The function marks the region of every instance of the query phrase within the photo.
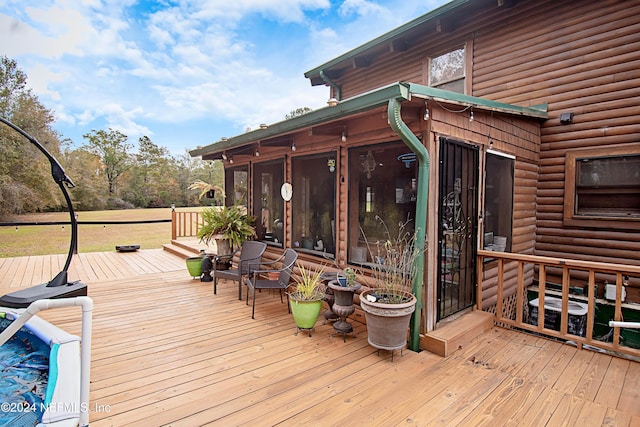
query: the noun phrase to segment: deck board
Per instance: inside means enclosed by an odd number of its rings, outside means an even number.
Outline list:
[[[127,253],[110,252],[75,255],[69,272],[70,280],[84,280],[94,301],[91,385],[91,426],[302,425],[403,425],[422,426],[445,425],[476,426],[513,425],[640,426],[640,363],[585,350],[536,336],[495,327],[446,358],[427,352],[395,352],[393,363],[388,352],[379,353],[366,342],[366,326],[354,321],[355,334],[345,337],[334,334],[331,324],[318,323],[311,337],[303,333],[296,335],[293,320],[277,293],[263,292],[257,294],[255,321],[251,319],[251,306],[237,299],[236,285],[223,284],[213,296],[212,284],[190,278],[182,259],[161,250],[143,250]],[[0,259],[1,293],[48,281],[64,265],[65,255]],[[40,316],[72,333],[80,334],[80,313],[76,307],[46,311]]]

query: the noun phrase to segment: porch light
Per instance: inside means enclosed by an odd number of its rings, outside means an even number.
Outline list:
[[[338,105],[338,101],[337,99],[332,97],[327,102],[328,105],[332,107]]]
[[[227,155],[223,152],[222,154],[222,158],[223,160],[227,160],[228,159]]]
[[[291,145],[291,149],[292,151],[296,151],[296,147],[295,142],[292,141]]]
[[[232,156],[229,156],[229,163],[232,164],[233,164],[233,161]]]
[[[474,121],[474,114],[473,109],[471,109],[469,117],[469,121],[472,122]]]
[[[346,142],[347,141],[346,126],[343,130],[341,137],[341,141],[344,142]]]
[[[424,118],[423,116],[424,121],[428,121],[430,117],[430,115],[428,105],[428,101],[425,101],[425,107]]]

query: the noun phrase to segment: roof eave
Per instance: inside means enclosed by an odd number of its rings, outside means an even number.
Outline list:
[[[429,21],[435,20],[465,4],[469,3],[473,0],[453,0],[430,12],[404,24],[360,46],[317,67],[304,73],[305,78],[311,79],[311,81],[319,81],[320,71],[325,71],[354,58],[377,46],[388,42],[415,28],[420,26]]]
[[[385,105],[392,99],[408,100],[412,98],[420,98],[450,104],[473,107],[482,110],[486,110],[544,120],[548,118],[546,104],[528,107],[522,107],[448,91],[412,83],[398,82],[340,102],[336,105],[324,107],[296,117],[273,124],[265,128],[258,129],[202,147],[189,151],[191,157],[204,156],[213,156],[230,149],[257,142],[295,131],[347,117]]]
[[[439,102],[464,106],[475,107],[481,109],[499,112],[507,114],[523,116],[545,120],[548,118],[547,109],[547,104],[543,104],[525,107],[508,104],[486,99],[440,89],[422,85],[410,83],[409,88],[410,93],[414,97],[429,99]]]
[[[372,109],[386,104],[389,99],[401,97],[408,98],[408,85],[403,83],[395,83],[340,102],[336,105],[324,107],[287,120],[281,121],[264,128],[258,129],[202,147],[189,151],[191,156],[195,157],[219,152],[253,142],[258,141],[319,124],[335,120]]]

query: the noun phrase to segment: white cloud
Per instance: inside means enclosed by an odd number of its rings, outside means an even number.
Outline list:
[[[385,14],[389,12],[389,10],[373,2],[365,0],[345,0],[338,10],[339,13],[344,16],[353,13],[360,16],[365,16],[381,14]]]
[[[138,124],[135,119],[143,114],[144,112],[142,108],[136,108],[132,110],[124,110],[120,104],[108,104],[103,107],[102,114],[106,116],[107,127],[118,130],[128,136],[130,140],[138,138],[145,135],[152,136],[153,132],[145,126]]]
[[[236,22],[246,15],[251,14],[259,14],[267,18],[277,20],[283,22],[303,22],[305,19],[305,11],[328,9],[330,6],[330,0],[235,0],[231,2],[224,0],[197,0],[192,3],[198,7],[199,11],[196,16],[206,19],[217,18],[224,18]]]
[[[162,138],[157,130],[163,126],[184,126],[193,121],[214,122],[205,144],[219,136],[233,136],[246,128],[281,121],[291,110],[301,107],[317,108],[325,105],[328,88],[311,86],[302,73],[426,11],[424,1],[410,0],[375,3],[371,0],[346,0],[332,10],[330,0],[191,0],[148,2],[129,0],[6,0],[7,4],[0,4],[0,53],[16,59],[28,75],[30,85],[46,105],[53,105],[58,120],[80,135],[105,125],[114,127],[131,137],[154,134]]]

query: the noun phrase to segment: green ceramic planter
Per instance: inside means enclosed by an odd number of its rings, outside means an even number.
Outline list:
[[[322,300],[312,301],[299,301],[291,299],[289,301],[291,309],[296,325],[300,329],[313,329],[316,323],[322,307]]]
[[[203,258],[198,256],[199,257],[190,257],[186,259],[186,265],[189,273],[193,278],[197,278],[201,276],[202,273],[201,268]]]

